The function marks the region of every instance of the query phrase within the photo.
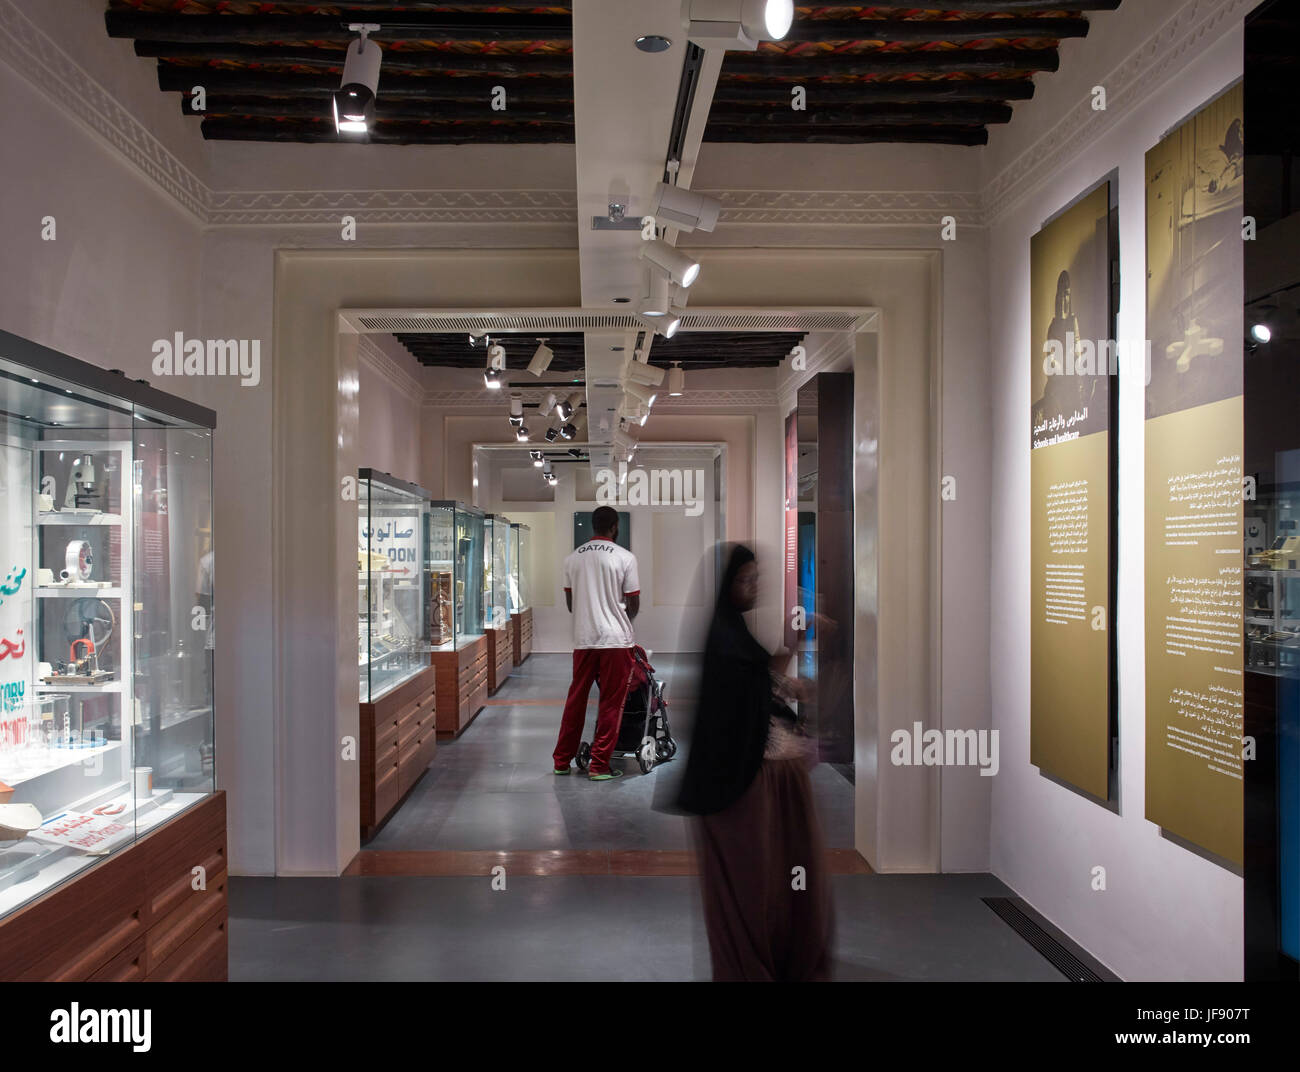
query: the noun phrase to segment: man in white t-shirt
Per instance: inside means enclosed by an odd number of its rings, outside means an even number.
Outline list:
[[[574,618],[573,677],[553,758],[555,775],[567,775],[580,742],[589,694],[593,683],[599,686],[599,705],[588,773],[592,780],[604,781],[619,777],[623,772],[610,769],[609,761],[619,733],[623,709],[634,668],[632,622],[639,610],[639,581],[635,556],[617,544],[618,514],[612,507],[600,506],[592,514],[593,538],[568,555],[563,566],[566,603]]]

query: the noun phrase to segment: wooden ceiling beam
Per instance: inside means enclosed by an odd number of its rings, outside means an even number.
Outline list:
[[[158,64],[158,82],[161,91],[189,93],[196,84],[202,84],[209,95],[224,93],[260,96],[318,96],[333,93],[339,86],[339,76],[312,72],[288,73],[246,70],[210,69]],[[509,101],[574,101],[572,78],[534,77],[509,80],[461,77],[415,76],[384,72],[380,99],[411,98],[430,100],[464,100],[489,99],[497,85],[505,85]]]
[[[714,143],[860,144],[875,143],[926,143],[974,146],[988,144],[988,131],[982,127],[866,126],[838,127],[773,128],[769,131],[751,125],[733,126],[710,124],[704,133],[704,141]]]
[[[234,140],[288,143],[334,143],[363,141],[371,144],[414,145],[500,144],[574,144],[573,124],[496,122],[492,123],[422,124],[414,123],[377,125],[366,138],[340,137],[335,131],[332,121],[315,122],[205,118],[200,128],[206,140]]]
[[[384,51],[382,78],[399,71],[431,74],[456,71],[489,73],[496,76],[523,75],[539,75],[572,76],[572,56],[536,53],[525,54],[495,53],[467,54],[446,50],[401,49]],[[177,60],[188,59],[209,62],[223,61],[289,67],[312,67],[341,72],[345,57],[344,49],[299,47],[289,48],[216,42],[212,43],[153,41],[137,40],[134,44],[135,53],[140,57]]]
[[[1055,71],[1059,68],[1059,55],[1056,49],[994,49],[919,50],[906,52],[875,52],[819,56],[804,52],[792,57],[778,54],[758,53],[751,55],[730,53],[724,62],[721,76],[743,76],[790,79],[863,75],[913,73],[997,73]]]
[[[352,41],[357,35],[346,27],[351,22],[375,22],[383,27],[373,37],[381,46],[396,41],[545,41],[568,42],[573,38],[571,15],[527,15],[519,13],[467,15],[406,12],[386,13],[344,10],[335,15],[178,15],[110,9],[104,16],[109,37],[190,42]]]
[[[767,126],[798,128],[813,126],[836,126],[926,123],[949,125],[975,125],[1010,122],[1013,110],[1008,104],[989,102],[937,102],[885,103],[871,102],[856,107],[840,103],[827,107],[811,105],[807,111],[796,112],[787,107],[770,111],[730,106],[712,108],[708,121],[721,125],[740,125],[746,123],[761,123]]]
[[[473,120],[517,123],[539,121],[572,125],[574,121],[574,106],[531,108],[514,101],[505,112],[493,111],[487,98],[477,103],[443,101],[425,102],[403,99],[394,100],[382,98],[375,105],[375,120],[380,123],[408,121],[454,121]],[[331,101],[328,94],[317,98],[299,97],[288,98],[256,97],[209,94],[205,116],[241,116],[292,119],[332,118]],[[182,114],[194,117],[189,98],[182,96],[180,100]]]
[[[1089,22],[1083,18],[1056,17],[1022,18],[1011,17],[980,19],[850,19],[796,19],[784,41],[809,42],[881,41],[889,43],[960,42],[993,39],[1013,39],[1024,38],[1059,39],[1087,37]]]
[[[904,102],[935,100],[975,100],[998,101],[1031,99],[1036,91],[1032,79],[947,79],[924,82],[901,80],[885,82],[803,82],[809,102],[839,104],[895,101]],[[760,103],[789,106],[790,85],[785,83],[744,82],[724,79],[719,81],[713,100],[715,104]]]

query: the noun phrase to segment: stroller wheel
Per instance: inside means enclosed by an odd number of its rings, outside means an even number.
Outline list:
[[[587,772],[589,769],[591,754],[591,748],[590,744],[584,741],[580,746],[579,750],[576,757],[576,761],[579,767],[583,772]]]
[[[656,761],[656,749],[653,739],[646,737],[637,755],[637,762],[643,774],[647,774],[654,768]]]

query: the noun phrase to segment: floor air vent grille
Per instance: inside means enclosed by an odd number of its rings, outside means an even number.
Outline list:
[[[1070,981],[1085,982],[1108,982],[1119,981],[1117,977],[1061,932],[1020,898],[986,897],[982,901],[990,908]]]

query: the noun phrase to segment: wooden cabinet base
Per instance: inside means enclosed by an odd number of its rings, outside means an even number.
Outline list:
[[[513,629],[513,649],[514,665],[519,666],[531,654],[533,642],[533,613],[531,607],[511,617],[511,622]]]
[[[455,651],[434,652],[431,658],[437,673],[437,734],[440,740],[458,736],[482,709],[488,697],[488,640],[485,634]]]
[[[437,685],[441,678],[435,667],[431,666],[373,702],[360,705],[360,825],[363,838],[370,838],[387,819],[433,760],[436,751]]]
[[[227,977],[227,858],[225,793],[218,792],[196,804],[131,845],[0,921],[0,981],[224,981]],[[195,868],[202,868],[202,889],[195,889]]]
[[[494,694],[510,675],[514,665],[513,649],[514,621],[512,618],[506,629],[488,629],[486,634],[488,642],[488,694]]]

